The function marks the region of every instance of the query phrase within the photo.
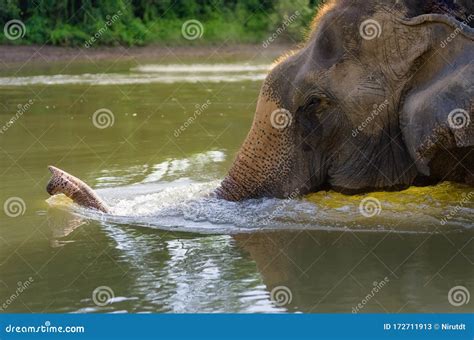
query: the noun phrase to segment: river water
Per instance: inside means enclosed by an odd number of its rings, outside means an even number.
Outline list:
[[[3,206],[0,228],[0,312],[247,312],[473,312],[472,302],[463,303],[474,289],[473,247],[474,193],[472,188],[450,183],[392,193],[347,196],[331,192],[322,192],[291,200],[261,199],[235,203],[218,200],[207,196],[224,176],[251,124],[260,85],[271,65],[271,57],[214,58],[205,59],[92,62],[22,65],[0,72],[0,122],[3,126],[0,136],[0,201]],[[105,215],[79,208],[62,196],[48,197],[45,186],[49,178],[48,165],[58,166],[89,183],[111,205],[112,213]]]

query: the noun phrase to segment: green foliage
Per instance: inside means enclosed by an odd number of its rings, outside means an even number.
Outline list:
[[[77,27],[76,26],[72,26],[68,24],[65,24],[58,27],[58,26],[50,32],[49,38],[52,44],[57,45],[69,46],[74,45],[78,41],[83,41],[89,38],[87,34]]]
[[[319,0],[142,0],[0,0],[0,18],[4,24],[13,19],[20,19],[26,25],[26,33],[22,39],[10,40],[1,34],[0,42],[8,44],[23,44],[27,43],[93,47],[101,45],[143,45],[151,43],[182,44],[201,44],[249,42],[260,43],[279,28],[285,26],[283,31],[278,34],[278,41],[301,41],[318,4]],[[199,20],[204,30],[202,37],[195,40],[185,40],[181,32],[183,23],[191,19]],[[293,18],[290,24],[285,25],[289,18]]]
[[[306,32],[309,28],[309,24],[314,16],[314,8],[311,4],[310,0],[279,0],[275,7],[275,11],[272,15],[272,25],[279,25],[283,18],[288,22],[292,21],[285,30],[285,36],[290,40],[301,41],[304,37]]]

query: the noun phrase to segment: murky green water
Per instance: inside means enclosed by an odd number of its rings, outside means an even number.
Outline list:
[[[177,61],[160,61],[159,68],[133,63],[67,64],[14,67],[0,73],[0,123],[6,127],[0,135],[0,201],[2,205],[0,232],[0,312],[370,312],[465,312],[474,310],[472,302],[455,302],[474,291],[473,192],[471,188],[446,183],[435,187],[415,188],[399,193],[377,193],[369,195],[380,202],[378,214],[372,217],[361,216],[359,205],[364,196],[345,196],[334,193],[319,193],[293,201],[266,199],[232,203],[207,198],[206,194],[222,179],[250,126],[261,80],[271,59],[263,59],[247,64],[241,60],[219,60],[186,69],[162,69],[163,65]],[[113,208],[113,215],[104,216],[72,206],[68,200],[60,197],[49,199],[45,189],[49,176],[46,168],[50,163],[62,168],[85,180],[101,194]],[[100,108],[114,120],[93,120],[93,114]],[[185,60],[186,63],[203,64],[203,60]],[[215,67],[216,61],[235,65]],[[14,123],[6,123],[15,115]],[[112,73],[103,77],[99,72]]]

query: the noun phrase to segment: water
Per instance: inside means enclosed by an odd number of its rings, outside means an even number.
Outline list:
[[[142,65],[132,68],[126,73],[106,73],[60,74],[29,76],[24,76],[0,77],[0,86],[54,85],[62,85],[81,84],[98,86],[99,85],[117,85],[140,84],[163,83],[167,84],[182,83],[192,83],[205,82],[205,83],[224,82],[259,81],[264,79],[267,72],[271,69],[271,65],[265,64],[258,64],[254,65],[244,64],[176,64],[156,65],[153,64],[149,65]]]
[[[0,312],[376,312],[473,312],[472,302],[456,307],[449,302],[448,293],[454,286],[463,286],[470,292],[474,292],[473,189],[447,182],[434,187],[413,188],[397,193],[377,193],[359,196],[346,196],[332,192],[322,192],[292,200],[261,199],[235,203],[217,200],[207,195],[222,180],[250,126],[261,81],[271,64],[271,56],[225,60],[215,57],[208,60],[186,60],[177,66],[175,60],[89,63],[15,66],[0,72],[0,124],[6,127],[0,137],[1,202],[7,206],[1,214],[0,237]],[[45,188],[49,175],[47,167],[51,163],[85,180],[112,206],[112,214],[103,215],[75,206],[64,196],[48,197]],[[372,217],[363,217],[359,204],[367,198],[378,204]],[[102,122],[92,118],[98,110],[106,115]],[[16,212],[10,202],[20,202]]]

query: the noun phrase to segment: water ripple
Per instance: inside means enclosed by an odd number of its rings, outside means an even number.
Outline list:
[[[166,84],[181,83],[193,83],[204,82],[211,83],[230,82],[253,81],[260,81],[264,79],[270,67],[269,65],[231,64],[171,64],[167,65],[145,65],[137,67],[131,69],[129,73],[87,73],[75,75],[67,74],[44,75],[17,77],[0,77],[0,86],[54,85],[116,85],[139,84],[162,83]]]

